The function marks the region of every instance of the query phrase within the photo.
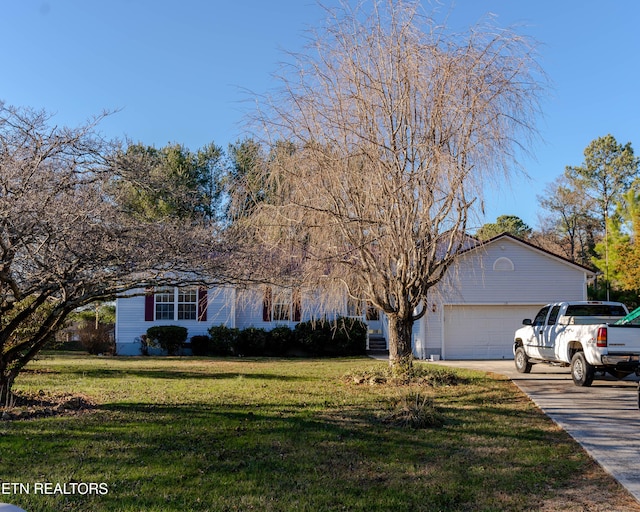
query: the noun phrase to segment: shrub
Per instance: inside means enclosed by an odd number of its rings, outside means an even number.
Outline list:
[[[180,349],[185,342],[187,338],[188,331],[185,327],[169,325],[170,326],[158,326],[150,327],[147,331],[147,341],[150,346],[159,346],[166,351],[168,355],[177,355]]]
[[[351,355],[364,355],[366,352],[366,345],[367,327],[365,323],[360,320],[351,318],[341,318],[336,319],[336,323],[329,347],[334,349],[337,353],[336,355],[346,356]]]
[[[357,319],[339,317],[334,321],[323,320],[303,322],[296,325],[295,334],[297,342],[304,351],[317,356],[323,355],[334,356],[363,355],[366,351],[366,335],[367,329],[366,324]]]
[[[285,354],[289,351],[294,348],[294,331],[287,326],[282,325],[276,327],[267,333],[265,351],[265,355],[272,356],[280,356]]]
[[[303,351],[312,355],[321,355],[323,350],[323,342],[327,341],[330,336],[329,332],[329,322],[324,319],[319,321],[309,321],[298,323],[295,327],[294,335],[296,343]]]
[[[432,398],[427,396],[423,396],[418,393],[411,393],[400,399],[393,405],[392,410],[383,420],[385,423],[389,423],[399,427],[418,429],[443,426],[445,421],[444,416],[435,406]]]
[[[136,339],[137,342],[139,339],[140,345],[140,349],[141,355],[145,356],[149,356],[150,355],[149,350],[149,343],[147,339],[147,336],[148,335],[144,334],[137,338]]]
[[[211,355],[222,356],[226,356],[235,353],[235,348],[239,334],[239,330],[236,328],[232,328],[222,325],[210,327],[208,331],[210,337],[209,352]]]
[[[209,336],[203,335],[197,335],[191,337],[191,348],[193,356],[204,356],[209,354],[210,350],[210,340]]]
[[[77,332],[81,346],[91,354],[94,355],[100,354],[111,355],[115,353],[115,344],[112,335],[112,326],[99,323],[97,327],[93,324],[87,323],[79,328]]]
[[[295,353],[317,356],[327,355],[331,356],[358,355],[365,354],[366,344],[366,325],[358,320],[347,318],[339,318],[335,321],[302,322],[298,324],[294,330],[285,325],[280,325],[269,331],[262,328],[250,327],[242,330],[221,326],[212,326],[209,330],[210,341],[208,354],[222,356],[230,355],[247,356],[279,356]],[[191,341],[194,355],[198,355],[197,349]]]
[[[239,331],[233,352],[235,355],[242,356],[260,356],[265,355],[268,335],[266,329],[251,327]]]

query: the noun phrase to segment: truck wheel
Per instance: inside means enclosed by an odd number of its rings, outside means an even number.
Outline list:
[[[571,361],[571,374],[575,385],[584,387],[591,386],[595,375],[595,368],[587,362],[583,351],[579,351],[574,354]]]
[[[517,347],[514,360],[516,368],[519,373],[530,373],[532,368],[532,364],[529,360],[523,347]]]

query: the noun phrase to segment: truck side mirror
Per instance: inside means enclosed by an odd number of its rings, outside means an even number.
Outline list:
[[[522,321],[522,325],[532,325],[532,320],[530,319],[525,319]]]

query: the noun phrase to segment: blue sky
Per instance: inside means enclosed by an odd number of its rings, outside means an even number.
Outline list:
[[[159,147],[175,141],[195,150],[212,141],[224,147],[244,136],[243,120],[250,106],[248,91],[262,94],[274,86],[270,76],[287,57],[284,50],[302,50],[306,30],[322,20],[322,12],[314,0],[92,0],[0,0],[0,99],[11,105],[41,108],[53,113],[57,124],[77,125],[106,109],[119,111],[100,125],[106,137],[125,137]],[[456,0],[453,4],[440,0],[438,9],[449,14],[449,24],[456,29],[465,28],[493,12],[500,27],[518,25],[517,31],[539,41],[540,63],[552,82],[538,126],[543,140],[534,147],[535,158],[523,161],[529,178],[516,177],[508,187],[488,193],[485,222],[493,222],[499,214],[516,214],[535,228],[540,210],[536,196],[569,165],[581,165],[584,148],[597,137],[611,133],[620,143],[630,142],[640,154],[640,3],[636,0],[484,0]],[[423,1],[427,11],[438,4]]]

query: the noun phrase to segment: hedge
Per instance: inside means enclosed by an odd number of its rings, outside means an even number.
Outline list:
[[[214,326],[209,329],[209,339],[207,349],[201,349],[204,340],[198,339],[198,354],[194,350],[194,355],[206,355],[224,356],[228,355],[247,356],[285,356],[289,355],[310,356],[339,356],[362,355],[366,353],[366,341],[367,325],[360,320],[341,317],[333,321],[300,322],[292,329],[285,325],[278,326],[270,331],[260,328],[251,327],[243,330],[221,326]]]
[[[197,335],[190,338],[192,354],[196,356],[269,356],[273,357],[286,356],[341,356],[364,355],[366,351],[366,339],[367,327],[365,323],[356,319],[340,317],[334,321],[310,321],[298,323],[293,329],[283,325],[277,326],[270,331],[260,328],[251,327],[242,330],[223,326],[212,326],[208,331],[208,335]],[[188,335],[186,327],[173,326],[155,326],[148,329],[146,338],[151,346],[160,347],[170,355],[177,355],[185,343]]]

